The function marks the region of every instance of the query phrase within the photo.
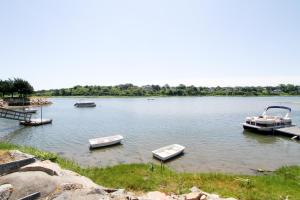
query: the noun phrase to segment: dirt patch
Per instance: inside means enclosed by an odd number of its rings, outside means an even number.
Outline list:
[[[10,162],[15,160],[11,155],[9,152],[9,151],[0,150],[0,164],[2,164]]]

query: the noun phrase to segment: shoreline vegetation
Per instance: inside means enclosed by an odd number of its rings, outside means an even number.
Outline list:
[[[124,188],[127,190],[137,192],[144,192],[158,190],[170,194],[181,194],[189,191],[189,188],[195,186],[205,191],[216,193],[225,197],[233,197],[244,200],[267,199],[271,200],[280,199],[297,199],[300,195],[299,185],[300,183],[300,167],[296,166],[282,167],[275,171],[264,174],[256,175],[239,175],[220,173],[179,173],[165,166],[162,167],[154,164],[121,164],[110,167],[100,168],[102,167],[81,167],[73,161],[61,157],[54,153],[46,152],[30,147],[21,146],[0,141],[0,150],[18,150],[35,156],[41,160],[49,160],[58,164],[65,169],[71,170],[89,178],[96,183],[105,187]]]
[[[36,91],[28,81],[20,78],[12,78],[14,79],[0,80],[0,98],[5,99],[11,98],[28,99],[29,96],[42,97],[68,96],[95,97],[153,97],[157,96],[161,97],[170,96],[300,96],[300,86],[291,84],[281,84],[277,86],[247,86],[225,87],[197,87],[193,85],[187,86],[183,84],[176,86],[170,86],[166,84],[162,86],[158,85],[151,85],[137,86],[129,83],[112,86],[88,85],[82,86],[78,85],[70,88],[53,89]]]
[[[241,87],[204,87],[186,86],[182,84],[175,86],[164,85],[164,86],[155,85],[137,86],[130,84],[120,84],[122,85],[110,86],[82,86],[78,85],[71,88],[54,89],[46,90],[40,90],[33,93],[34,96],[42,96],[46,97],[57,96],[80,96],[84,97],[88,96],[93,97],[91,96],[97,97],[101,96],[114,97],[135,97],[168,96],[295,96],[300,95],[300,86],[289,84],[281,84],[277,86],[268,86],[264,87],[260,86],[253,87],[249,86]]]

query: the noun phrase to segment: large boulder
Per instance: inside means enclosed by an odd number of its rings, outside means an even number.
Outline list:
[[[4,185],[0,185],[0,199],[3,200],[8,200],[10,197],[13,190],[13,186],[10,184],[2,184]]]
[[[11,195],[11,199],[18,199],[28,195],[36,192],[40,192],[41,193],[41,197],[45,197],[56,190],[58,184],[57,181],[47,174],[43,172],[16,172],[1,177],[0,180],[0,184],[8,183],[12,185],[14,189]]]
[[[108,199],[105,197],[109,197],[108,193],[104,191],[103,187],[96,184],[92,181],[86,177],[81,176],[74,172],[67,170],[60,169],[59,166],[53,163],[52,164],[48,163],[47,167],[52,166],[52,165],[59,168],[55,168],[56,171],[59,176],[55,176],[49,175],[49,170],[55,171],[51,168],[46,168],[44,164],[40,168],[43,171],[37,171],[39,168],[35,166],[35,171],[24,171],[17,172],[5,175],[0,178],[0,184],[9,183],[15,188],[11,194],[11,199],[18,199],[28,195],[39,191],[41,195],[41,199],[45,198],[52,199]]]
[[[52,162],[48,160],[44,161],[38,161],[36,162],[22,167],[19,171],[25,171],[23,172],[30,171],[41,171],[47,173],[49,175],[54,176],[52,175],[61,176],[63,174],[61,169],[58,164]]]

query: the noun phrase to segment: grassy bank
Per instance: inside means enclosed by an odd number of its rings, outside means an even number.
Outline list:
[[[300,166],[283,167],[268,175],[256,176],[236,175],[216,173],[178,173],[166,167],[162,169],[161,166],[148,164],[124,164],[103,168],[96,167],[82,168],[74,162],[60,157],[55,154],[38,150],[34,148],[21,146],[0,142],[0,150],[16,149],[34,155],[38,158],[43,160],[48,159],[59,164],[63,168],[71,170],[88,177],[98,184],[108,187],[121,188],[125,188],[129,190],[140,192],[157,190],[169,193],[176,193],[178,194],[187,192],[192,186],[196,186],[207,192],[216,193],[225,197],[234,197],[247,200],[264,199],[273,200],[284,199],[288,196],[290,200],[296,199],[300,199]]]

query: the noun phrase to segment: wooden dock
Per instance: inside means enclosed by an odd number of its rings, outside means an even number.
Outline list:
[[[296,126],[292,126],[292,127],[281,128],[276,130],[278,133],[284,135],[292,137],[294,139],[300,139],[300,128]]]
[[[8,119],[22,121],[20,120],[25,121],[30,121],[31,119],[32,113],[28,113],[20,111],[12,110],[13,109],[0,108],[0,118],[4,118]]]

